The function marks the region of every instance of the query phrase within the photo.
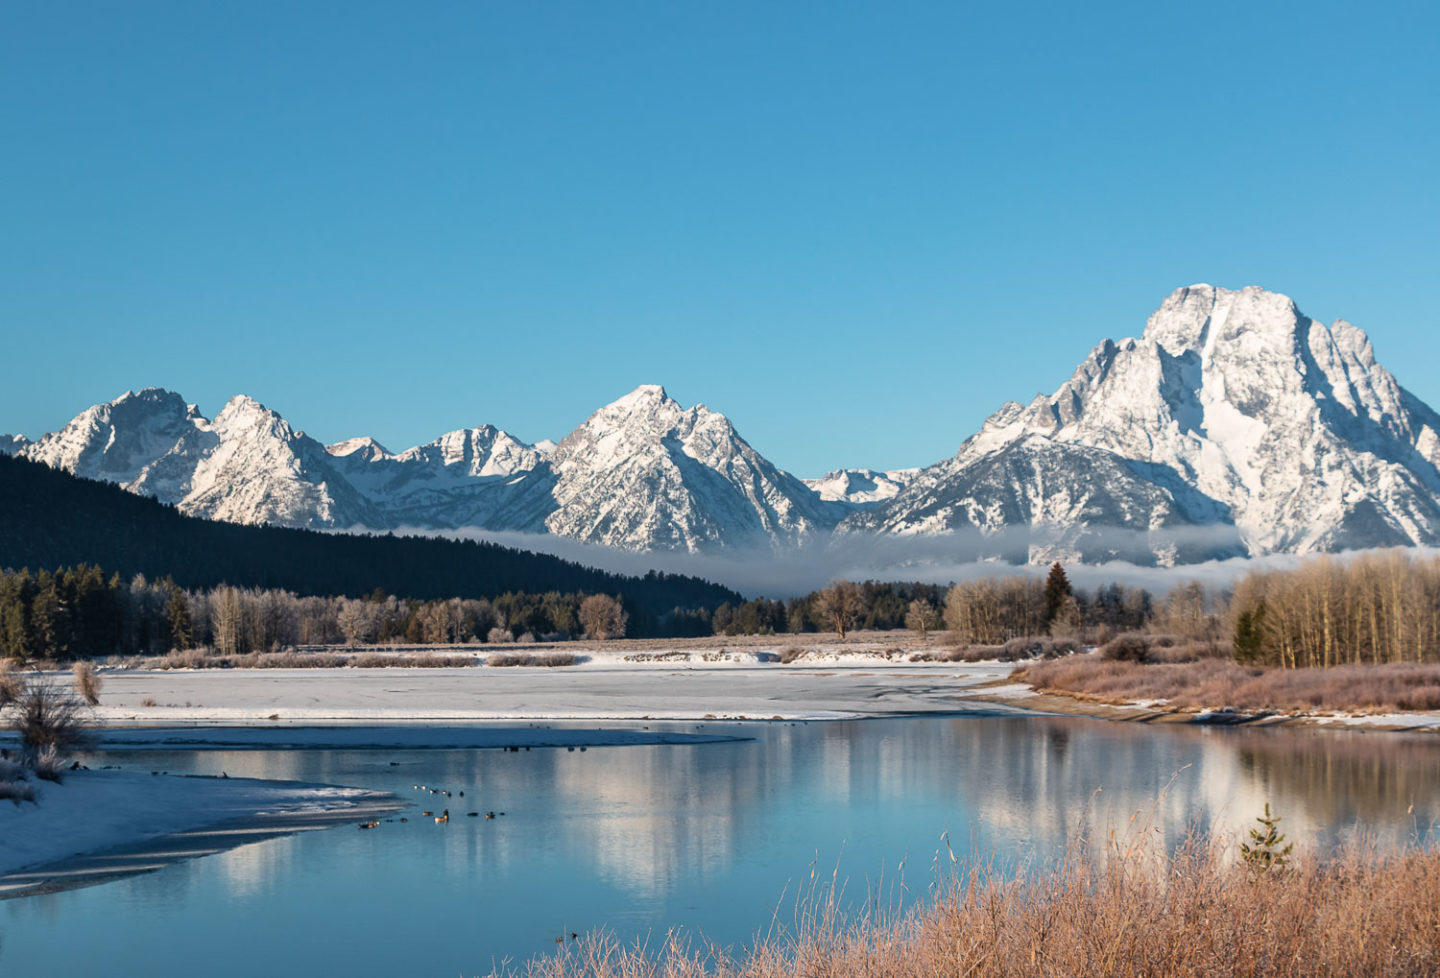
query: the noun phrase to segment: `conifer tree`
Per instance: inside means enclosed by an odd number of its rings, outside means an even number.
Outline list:
[[[1047,625],[1054,621],[1068,598],[1072,595],[1073,590],[1062,564],[1058,561],[1052,564],[1044,586],[1045,612],[1045,621]]]
[[[1249,834],[1252,844],[1241,843],[1241,858],[1257,872],[1265,872],[1275,869],[1281,869],[1286,865],[1294,847],[1293,843],[1282,845],[1287,837],[1278,832],[1278,824],[1281,820],[1280,816],[1271,814],[1270,803],[1266,802],[1263,816],[1257,817],[1257,821],[1261,823],[1262,829],[1250,829]]]

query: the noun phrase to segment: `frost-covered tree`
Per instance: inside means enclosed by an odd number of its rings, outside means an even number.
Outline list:
[[[594,640],[605,640],[624,637],[627,617],[619,601],[609,595],[589,595],[580,603],[579,618],[587,636]]]

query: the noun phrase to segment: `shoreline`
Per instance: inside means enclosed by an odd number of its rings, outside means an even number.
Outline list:
[[[173,863],[296,832],[323,829],[400,810],[404,803],[395,795],[366,789],[296,782],[203,776],[176,776],[84,769],[67,773],[61,783],[41,782],[36,787],[40,802],[0,807],[0,900],[77,888],[158,869]]]
[[[1166,707],[1163,703],[1114,702],[1057,691],[1039,691],[1025,683],[998,680],[978,688],[970,696],[976,702],[1015,707],[1031,713],[1129,723],[1267,727],[1300,726],[1368,732],[1416,732],[1440,734],[1440,712],[1388,713],[1249,713],[1225,708],[1204,710]]]

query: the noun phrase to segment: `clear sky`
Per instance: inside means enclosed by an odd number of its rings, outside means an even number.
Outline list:
[[[1315,319],[1347,318],[1371,333],[1379,359],[1424,400],[1440,405],[1440,18],[1434,4],[725,2],[83,2],[6,4],[0,21],[0,430],[38,435],[131,387],[168,386],[213,414],[232,393],[249,393],[325,442],[370,433],[396,451],[458,427],[492,422],[527,440],[560,437],[597,407],[646,382],[726,413],[759,451],[800,476],[839,466],[908,467],[947,457],[999,403],[1054,389],[1101,338],[1133,335],[1169,291],[1198,281],[1284,291]]]

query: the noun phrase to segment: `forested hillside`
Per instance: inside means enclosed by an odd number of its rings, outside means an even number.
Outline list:
[[[0,456],[0,568],[50,569],[81,564],[96,565],[125,579],[140,573],[151,579],[172,578],[181,588],[211,588],[223,583],[240,587],[285,589],[301,595],[365,595],[377,590],[406,599],[491,598],[514,592],[611,594],[620,596],[632,613],[632,634],[643,634],[675,609],[708,609],[742,600],[733,590],[694,578],[652,572],[641,579],[606,573],[554,557],[515,550],[488,543],[416,537],[350,535],[215,522],[183,516],[172,507],[124,491],[113,485],[81,479],[25,459]]]

